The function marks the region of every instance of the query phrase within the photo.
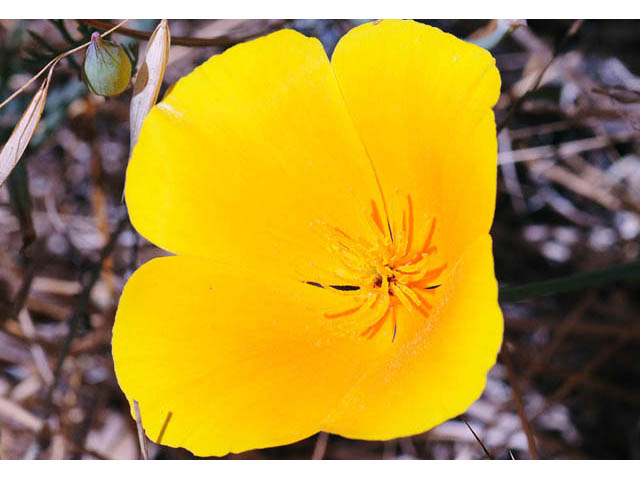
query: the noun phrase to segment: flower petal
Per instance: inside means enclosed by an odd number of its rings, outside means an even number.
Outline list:
[[[503,322],[497,299],[497,283],[494,276],[490,236],[484,235],[471,245],[444,279],[438,295],[444,300],[434,306],[433,315],[424,325],[425,319],[417,314],[412,315],[404,309],[398,309],[398,331],[396,341],[399,348],[370,369],[345,397],[323,429],[347,437],[375,440],[381,440],[421,433],[446,420],[464,412],[468,406],[480,396],[485,384],[487,371],[494,365],[502,340]]]
[[[143,424],[151,440],[157,440],[169,415],[160,443],[184,447],[201,456],[217,455],[290,443],[314,434],[347,391],[366,369],[390,348],[389,336],[371,340],[359,336],[367,322],[353,326],[344,318],[330,318],[324,313],[346,311],[354,306],[355,297],[276,277],[263,278],[218,266],[206,259],[179,256],[154,259],[137,270],[128,282],[120,300],[113,333],[113,355],[118,381],[130,402],[138,400]]]
[[[479,235],[489,231],[495,208],[497,153],[495,123],[491,108],[497,100],[500,88],[500,78],[493,58],[486,50],[458,39],[435,28],[411,21],[385,20],[356,27],[341,39],[333,54],[332,65],[352,118],[375,167],[392,220],[402,217],[402,209],[406,208],[406,196],[411,195],[418,230],[425,230],[431,216],[438,218],[435,243],[445,259],[451,262]],[[416,235],[414,242],[421,241]]]
[[[371,166],[343,102],[328,59],[320,43],[289,29],[234,47],[214,57],[178,82],[169,95],[151,111],[144,124],[127,172],[126,197],[132,222],[138,231],[152,242],[174,253],[204,256],[255,265],[266,262],[272,268],[288,268],[293,264],[310,271],[319,266],[334,272],[337,267],[335,254],[328,249],[326,225],[342,229],[353,236],[367,236],[372,201],[379,202],[380,194]]]

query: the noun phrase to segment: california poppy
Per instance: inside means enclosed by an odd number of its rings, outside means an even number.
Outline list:
[[[495,207],[497,150],[493,107],[499,94],[500,77],[489,52],[417,22],[392,20],[360,25],[341,38],[330,63],[319,41],[287,29],[237,46],[213,57],[181,80],[147,116],[128,168],[125,195],[132,223],[145,238],[176,255],[148,261],[129,279],[120,300],[113,333],[113,353],[118,381],[129,401],[138,400],[148,437],[167,445],[184,447],[199,455],[217,455],[291,443],[321,431],[359,439],[381,440],[420,433],[463,412],[480,395],[501,343],[503,323],[498,301],[489,231]]]

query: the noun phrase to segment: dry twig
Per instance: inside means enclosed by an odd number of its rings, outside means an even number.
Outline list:
[[[144,460],[149,460],[149,456],[148,451],[146,440],[146,435],[143,427],[139,405],[137,400],[133,400],[133,404],[136,418],[136,422],[138,437],[140,448],[141,454]]]
[[[584,20],[575,20],[561,41],[556,47],[551,58],[540,71],[532,87],[514,102],[504,118],[497,127],[497,133],[499,133],[507,124],[523,103],[531,94],[537,90],[545,74],[551,65],[555,60],[558,54],[562,49],[570,38],[574,36],[583,24]]]
[[[517,380],[514,372],[509,350],[509,345],[505,342],[501,351],[501,355],[508,373],[509,379],[513,394],[513,398],[517,408],[521,421],[522,427],[527,437],[531,459],[535,460],[539,458],[536,446],[535,439],[531,426],[524,410],[519,389],[517,384]]]
[[[233,35],[233,32],[210,38],[197,38],[176,36],[171,39],[172,45],[194,47],[210,47],[214,46],[223,47],[228,47],[240,42],[258,35],[255,31],[250,31],[244,34]],[[126,28],[121,28],[118,33],[142,40],[147,40],[152,36],[152,32],[146,32],[138,30]],[[84,20],[77,20],[86,25],[102,30],[111,29],[114,25],[108,22],[97,20]],[[277,29],[284,25],[285,20],[272,20],[270,21],[265,21],[265,27],[262,33]]]

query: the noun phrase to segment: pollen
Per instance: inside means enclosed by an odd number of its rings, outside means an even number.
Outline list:
[[[432,304],[427,297],[434,297],[439,286],[437,280],[446,269],[446,263],[435,263],[434,258],[437,248],[434,244],[436,217],[431,218],[423,238],[414,238],[415,224],[412,198],[406,195],[405,205],[398,217],[384,222],[376,203],[372,201],[367,220],[373,233],[374,242],[355,239],[339,228],[330,228],[329,247],[338,257],[345,269],[340,275],[346,283],[339,285],[329,285],[313,280],[304,281],[309,285],[332,290],[337,295],[355,296],[356,306],[341,311],[324,313],[326,318],[331,319],[355,316],[364,316],[371,323],[360,332],[360,336],[372,339],[388,322],[391,327],[393,342],[398,328],[396,311],[401,308],[418,313],[425,319],[429,317]]]

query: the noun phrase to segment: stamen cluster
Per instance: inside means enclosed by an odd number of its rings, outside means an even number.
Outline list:
[[[359,300],[359,304],[352,308],[339,312],[325,313],[326,318],[336,318],[354,315],[366,315],[375,321],[360,333],[367,338],[373,338],[387,321],[391,321],[394,340],[397,328],[396,309],[402,306],[411,312],[416,311],[427,319],[432,306],[426,297],[435,295],[437,289],[440,285],[434,283],[446,267],[446,263],[434,267],[432,255],[438,250],[432,244],[437,221],[433,217],[423,242],[417,246],[413,246],[414,217],[411,198],[407,196],[407,208],[402,211],[402,218],[396,231],[392,231],[390,221],[386,226],[381,222],[379,212],[373,201],[370,221],[376,240],[373,245],[361,240],[356,240],[338,228],[332,228],[331,249],[337,254],[348,273],[340,277],[350,280],[348,284],[332,285],[325,285],[319,282],[307,281],[312,286],[332,289],[342,294],[355,296]]]

